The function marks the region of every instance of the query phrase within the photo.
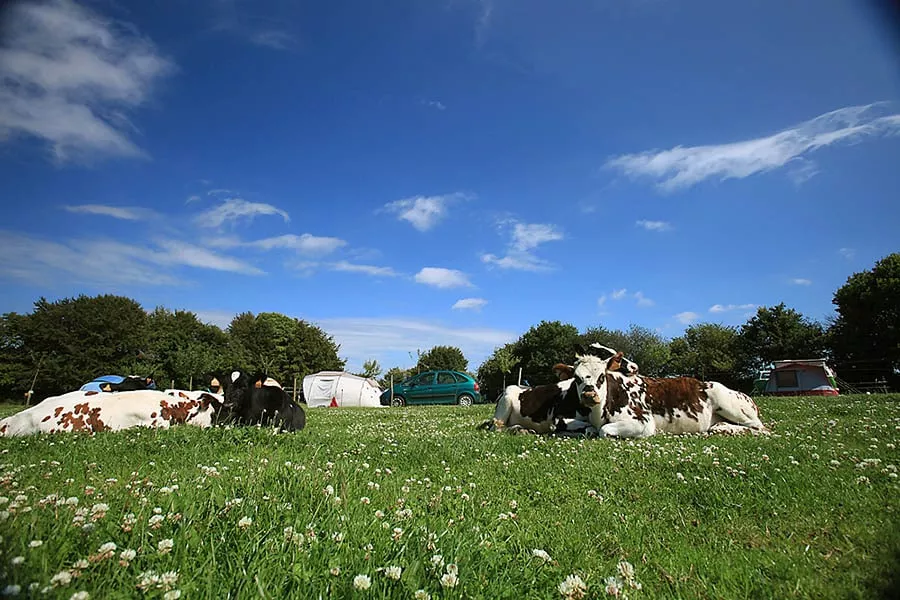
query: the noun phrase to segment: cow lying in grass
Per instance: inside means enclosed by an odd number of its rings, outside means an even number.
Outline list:
[[[590,422],[603,436],[638,438],[651,436],[658,432],[679,433],[722,433],[769,432],[760,420],[758,408],[750,397],[716,382],[703,382],[690,377],[656,378],[624,374],[617,366],[621,360],[621,351],[612,357],[598,356],[595,348],[588,348],[578,355],[573,373],[574,385],[582,404],[591,409]]]
[[[578,391],[573,387],[574,367],[559,363],[553,367],[553,372],[561,380],[554,384],[540,385],[532,387],[513,385],[507,387],[498,399],[494,417],[480,425],[478,429],[503,430],[514,433],[591,433],[589,418],[591,410],[580,401]],[[637,367],[634,363],[623,358],[620,352],[617,360],[609,364],[610,368],[629,374],[637,372]],[[595,352],[605,352],[612,357],[617,352],[595,343],[592,347]]]
[[[178,424],[188,424],[201,427],[210,427],[216,423],[223,405],[219,399],[210,394],[201,394],[195,399],[170,396],[154,389],[119,393],[114,396],[94,391],[77,391],[58,396],[48,398],[36,405],[0,421],[0,436],[18,436],[44,432],[48,433],[74,431],[96,432],[103,431],[115,431],[139,426],[165,428]]]
[[[250,376],[242,371],[234,371],[228,376],[219,375],[212,378],[211,385],[212,390],[222,390],[225,410],[236,423],[244,425],[273,425],[285,431],[297,431],[305,428],[306,418],[303,408],[291,400],[278,382],[265,375]]]

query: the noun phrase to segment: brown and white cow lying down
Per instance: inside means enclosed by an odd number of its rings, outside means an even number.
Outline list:
[[[19,436],[45,432],[84,431],[88,432],[113,431],[140,426],[162,428],[184,423],[201,427],[209,427],[215,424],[222,405],[221,400],[212,394],[202,393],[195,399],[169,395],[157,390],[142,390],[111,394],[77,391],[46,399],[38,404],[0,421],[0,436]]]
[[[621,353],[611,358],[603,358],[590,354],[578,355],[574,370],[574,385],[584,406],[591,408],[590,423],[604,436],[638,438],[651,436],[658,432],[679,433],[743,433],[747,432],[768,433],[759,416],[758,408],[750,397],[716,382],[702,382],[690,377],[656,378],[624,374],[618,369],[611,368]]]
[[[590,425],[587,419],[589,412],[580,405],[572,379],[566,379],[556,383],[529,387],[514,385],[508,386],[498,399],[494,417],[479,425],[478,429],[503,430],[512,433],[536,433],[543,434],[560,431],[573,432],[586,429]]]

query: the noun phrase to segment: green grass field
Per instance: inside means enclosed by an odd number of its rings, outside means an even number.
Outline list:
[[[884,595],[900,559],[900,395],[759,400],[764,420],[775,432],[770,437],[658,437],[637,441],[517,436],[476,431],[474,426],[493,412],[492,406],[310,410],[305,431],[278,435],[256,428],[201,430],[186,426],[166,431],[136,430],[92,436],[67,434],[0,440],[0,586],[20,586],[20,596],[69,598],[83,590],[93,598],[260,598],[563,598],[559,585],[574,573],[586,584],[586,597],[608,597],[608,578],[619,576],[620,598],[870,598]],[[633,565],[632,586],[619,575],[620,560]],[[578,585],[562,588],[578,598]],[[2,406],[4,417],[17,408]]]

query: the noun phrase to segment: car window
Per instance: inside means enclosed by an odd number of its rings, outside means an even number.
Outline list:
[[[457,383],[453,373],[447,372],[439,372],[437,378],[437,384],[450,384]]]
[[[461,375],[456,373],[452,374],[456,380],[457,383],[464,383],[468,382],[468,379]]]
[[[433,381],[434,373],[423,373],[412,380],[412,382],[419,385],[426,384],[431,384]]]

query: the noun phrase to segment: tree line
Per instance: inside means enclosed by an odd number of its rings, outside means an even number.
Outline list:
[[[114,295],[82,296],[50,302],[43,298],[38,300],[30,314],[7,313],[0,317],[0,394],[5,398],[21,397],[24,391],[34,389],[36,399],[73,390],[98,376],[110,374],[152,376],[161,387],[196,388],[207,384],[211,374],[238,368],[254,372],[266,372],[286,385],[308,374],[322,370],[343,370],[345,363],[338,355],[339,347],[330,336],[318,327],[301,320],[270,312],[255,314],[248,312],[237,315],[225,330],[203,322],[192,312],[158,307],[148,313],[133,299]]]
[[[670,340],[645,327],[633,324],[626,331],[605,329],[601,324],[579,332],[575,326],[559,321],[544,321],[525,332],[518,340],[500,347],[479,367],[477,376],[485,393],[494,398],[506,383],[515,383],[521,368],[522,379],[533,385],[554,382],[551,366],[559,362],[572,363],[577,345],[598,342],[623,352],[638,364],[642,374],[653,376],[684,375],[718,381],[735,388],[749,391],[758,372],[776,359],[826,358],[842,379],[854,385],[881,381],[893,389],[900,387],[900,253],[894,253],[877,262],[872,269],[852,275],[832,296],[836,315],[822,324],[783,304],[760,308],[742,325],[737,327],[711,323],[699,323],[689,326],[682,335]]]
[[[184,388],[205,383],[210,374],[238,368],[254,372],[266,372],[288,386],[294,379],[323,370],[344,370],[345,363],[333,338],[317,326],[275,312],[238,314],[225,330],[202,322],[193,312],[158,307],[148,313],[135,300],[117,295],[61,299],[53,303],[39,298],[30,314],[6,313],[0,317],[0,396],[18,398],[25,390],[34,389],[37,398],[72,390],[102,374],[150,375],[162,384]],[[872,269],[852,275],[832,296],[836,315],[822,324],[783,304],[761,308],[738,328],[714,323],[695,323],[671,341],[644,326],[632,325],[626,330],[614,330],[598,325],[580,331],[573,325],[559,321],[541,321],[512,342],[497,348],[474,372],[487,398],[495,398],[504,385],[521,379],[533,385],[553,382],[552,364],[574,361],[576,346],[597,342],[622,351],[639,365],[643,374],[653,376],[688,375],[748,390],[759,370],[776,359],[826,357],[842,379],[854,384],[881,380],[894,389],[900,385],[900,252],[878,261]],[[428,368],[467,371],[469,363],[459,347],[436,346],[424,352],[416,350],[416,365],[409,369],[394,366],[384,373],[376,360],[365,361],[361,375],[378,378],[382,388]]]

